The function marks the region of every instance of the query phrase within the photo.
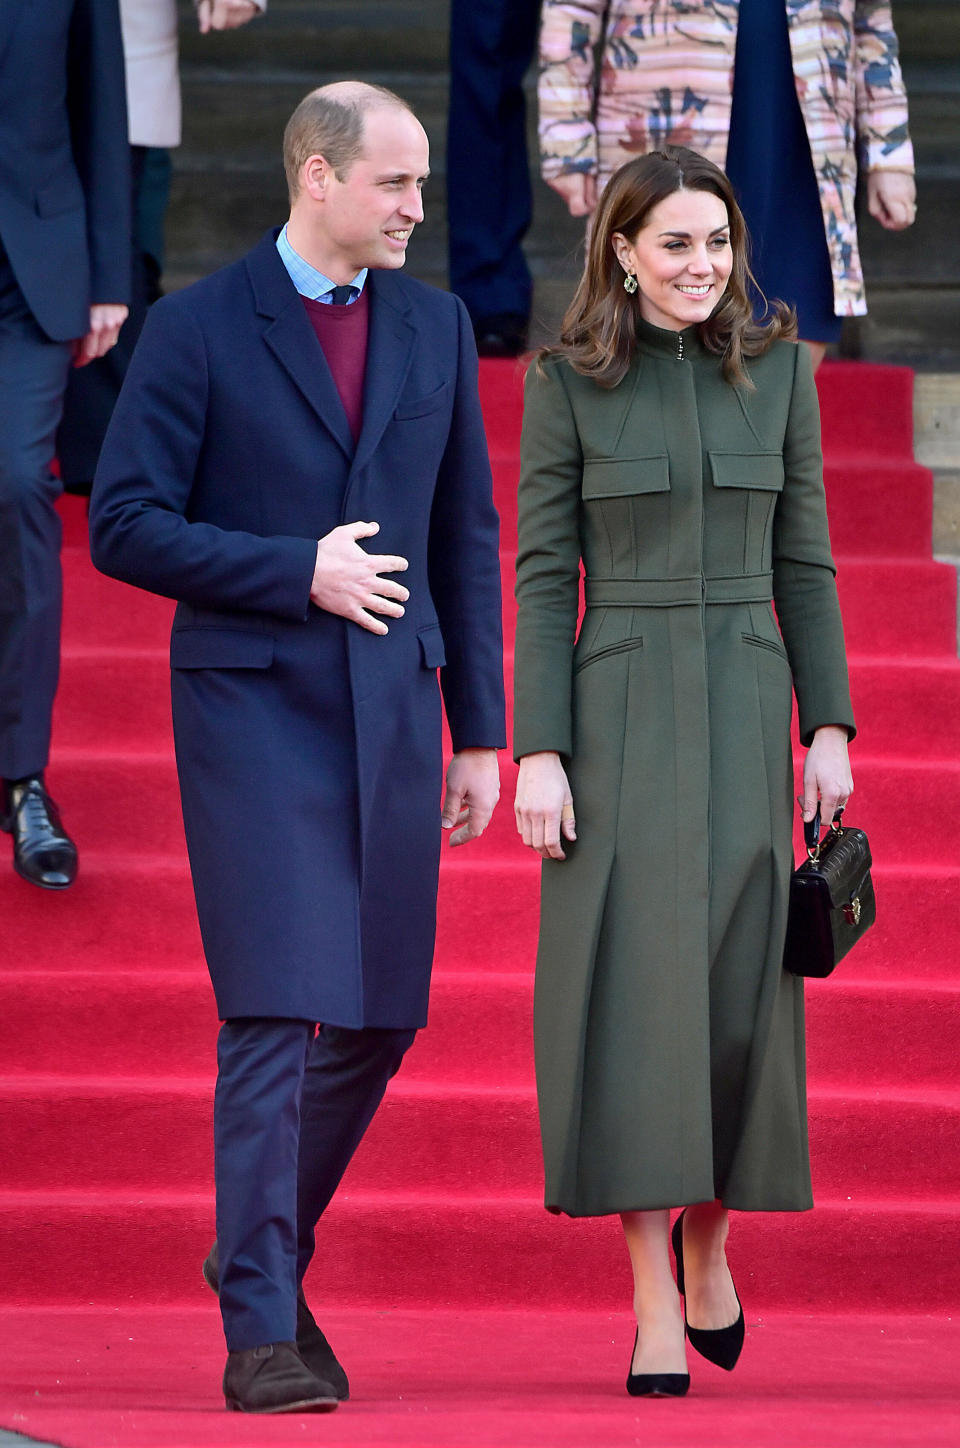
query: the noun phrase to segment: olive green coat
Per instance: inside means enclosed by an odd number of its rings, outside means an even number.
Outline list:
[[[674,1206],[718,1197],[737,1210],[797,1210],[812,1206],[806,1123],[802,981],[781,969],[792,846],[791,681],[797,696],[802,740],[827,723],[854,728],[823,493],[818,404],[807,348],[782,341],[748,366],[756,391],[729,385],[693,327],[679,334],[644,326],[640,352],[619,386],[605,390],[555,358],[527,374],[519,499],[515,754],[558,750],[569,770],[579,835],[565,862],[544,862],[535,1008],[536,1064],[548,1207],[578,1216]],[[580,560],[584,564],[586,611],[575,645]]]

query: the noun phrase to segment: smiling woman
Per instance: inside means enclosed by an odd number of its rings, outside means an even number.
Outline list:
[[[613,175],[597,207],[586,269],[557,346],[544,351],[527,374],[519,499],[515,737],[518,830],[544,859],[534,1035],[548,1208],[575,1216],[620,1213],[633,1265],[638,1332],[627,1385],[631,1394],[681,1395],[687,1391],[683,1314],[669,1263],[670,1207],[686,1209],[672,1236],[690,1344],[718,1365],[732,1369],[744,1341],[744,1318],[725,1260],[728,1209],[796,1211],[811,1206],[804,1093],[802,982],[782,971],[792,833],[791,684],[797,695],[804,764],[804,817],[833,810],[852,791],[846,747],[853,725],[823,493],[817,403],[808,350],[795,344],[793,314],[781,304],[758,326],[747,297],[746,229],[723,172],[693,151],[669,147],[629,162]],[[576,641],[581,563],[585,574],[585,620]]]

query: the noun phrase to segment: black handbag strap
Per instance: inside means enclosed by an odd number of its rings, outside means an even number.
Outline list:
[[[809,856],[816,858],[820,838],[821,824],[821,812],[819,803],[815,815],[811,821],[804,821],[803,825],[805,846]],[[833,818],[833,827],[839,828],[845,806],[841,806],[835,812]]]

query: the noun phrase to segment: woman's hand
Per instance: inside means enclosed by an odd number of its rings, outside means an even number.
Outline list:
[[[548,184],[563,198],[571,215],[575,217],[588,216],[594,211],[597,203],[597,180],[595,175],[581,172],[567,172],[548,180]]]
[[[914,222],[916,214],[916,186],[912,173],[877,170],[869,173],[867,179],[867,197],[869,213],[886,229],[897,230],[905,229]]]
[[[561,836],[570,842],[576,839],[572,796],[567,778],[558,754],[554,752],[540,752],[524,756],[520,761],[515,806],[517,826],[524,844],[531,847],[544,858],[562,860],[566,858],[561,845]]]
[[[816,730],[804,762],[803,777],[802,813],[805,823],[814,819],[819,801],[823,826],[829,826],[837,809],[845,806],[854,789],[848,755],[848,730],[841,726],[824,726]]]

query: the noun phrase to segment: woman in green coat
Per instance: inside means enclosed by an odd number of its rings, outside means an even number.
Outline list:
[[[727,1210],[796,1211],[812,1206],[806,1127],[802,981],[781,970],[792,848],[791,686],[796,693],[805,757],[802,814],[830,818],[852,791],[846,743],[854,730],[823,492],[818,407],[808,351],[795,343],[792,314],[776,303],[763,327],[751,320],[745,227],[724,173],[693,151],[672,147],[630,161],[612,176],[597,210],[585,273],[556,346],[544,352],[527,374],[519,499],[515,738],[518,830],[544,858],[535,1009],[536,1065],[548,1208],[575,1216],[620,1213],[633,1266],[638,1333],[627,1389],[678,1396],[688,1388],[684,1339],[721,1366],[733,1367],[743,1342],[743,1314],[726,1264]],[[671,1207],[686,1207],[673,1229],[677,1285],[670,1269],[668,1236]],[[577,636],[580,562],[586,607]]]

